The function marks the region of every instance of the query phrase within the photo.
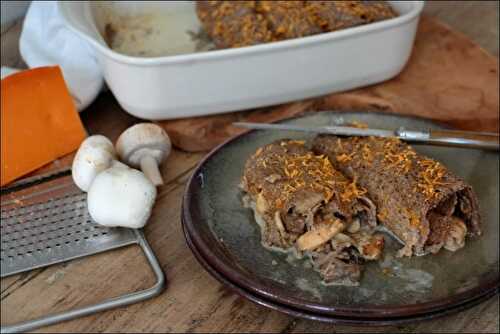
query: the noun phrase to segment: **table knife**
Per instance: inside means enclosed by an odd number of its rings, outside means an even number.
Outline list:
[[[348,126],[303,126],[288,124],[253,123],[249,122],[235,122],[233,125],[240,128],[267,130],[297,131],[302,132],[328,134],[343,136],[364,136],[387,137],[395,137],[407,142],[411,142],[441,146],[448,146],[466,148],[481,149],[499,151],[500,146],[499,141],[499,136],[497,133],[450,130],[410,130],[403,127],[393,130],[354,127]]]

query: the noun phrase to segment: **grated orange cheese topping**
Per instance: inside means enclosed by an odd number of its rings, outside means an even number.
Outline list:
[[[340,199],[344,202],[349,202],[354,199],[366,194],[367,190],[361,187],[358,187],[356,183],[356,179],[355,179],[346,186],[342,194],[340,194]]]
[[[265,174],[277,174],[281,176],[275,184],[277,195],[273,195],[275,208],[283,208],[286,202],[297,192],[303,190],[311,190],[315,192],[322,193],[326,202],[330,201],[336,192],[339,199],[344,202],[348,202],[360,196],[364,195],[367,191],[357,186],[356,181],[351,182],[344,177],[341,173],[334,169],[328,157],[324,155],[316,155],[311,152],[294,152],[293,145],[304,145],[305,141],[283,141],[278,144],[285,149],[286,154],[262,154],[263,150],[259,149],[253,156],[257,159],[255,164],[262,168],[266,169]],[[254,188],[255,191],[261,188]]]
[[[404,208],[402,209],[404,210],[406,216],[410,222],[410,225],[414,227],[418,227],[420,225],[421,221],[421,220],[417,214],[412,210]]]
[[[362,158],[368,163],[370,164],[372,163],[374,159],[374,155],[373,153],[368,146],[368,144],[364,144],[361,149]]]
[[[425,195],[427,200],[431,200],[440,195],[437,187],[448,184],[442,181],[446,171],[445,167],[440,163],[432,159],[424,159],[417,162],[417,163],[422,169],[418,175],[418,182],[416,188],[420,191]]]
[[[384,162],[386,162],[389,164],[385,168],[392,168],[404,173],[405,174],[409,173],[412,166],[412,158],[416,157],[416,152],[409,148],[402,152],[394,153],[390,152],[385,152],[384,157]]]
[[[377,218],[382,221],[386,220],[388,216],[388,212],[387,208],[383,207],[377,215]]]
[[[335,172],[327,157],[323,156],[318,156],[311,153],[301,155],[299,154],[292,154],[282,157],[277,157],[278,159],[282,159],[284,175],[288,178],[285,188],[285,196],[289,197],[296,191],[303,188],[309,188],[315,191],[322,192],[327,200],[333,196],[332,185],[334,184]]]
[[[227,1],[198,1],[202,8],[198,8],[197,13],[209,35],[213,38],[220,39],[226,47],[236,47],[300,37],[336,30],[363,23],[367,23],[396,16],[396,12],[389,6],[383,3],[378,3],[367,5],[361,1]]]
[[[336,159],[338,162],[345,163],[351,161],[353,156],[356,153],[354,152],[353,152],[349,154],[344,153],[336,157]]]
[[[400,139],[394,138],[387,138],[384,147],[384,158],[383,162],[387,163],[386,169],[394,169],[405,174],[409,173],[412,167],[412,160],[416,157],[416,153],[409,145],[402,151],[399,150],[398,147],[401,143]]]
[[[383,164],[385,170],[391,173],[395,172],[401,175],[406,175],[415,170],[417,175],[416,180],[417,184],[414,191],[424,195],[426,201],[433,200],[439,196],[439,187],[448,184],[442,180],[446,174],[446,168],[438,162],[432,159],[419,157],[416,151],[410,146],[405,144],[397,138],[386,138],[382,139],[368,136],[368,140],[355,137],[349,140],[352,145],[349,150],[343,146],[341,139],[337,139],[335,145],[340,153],[336,157],[336,161],[340,163],[349,163],[355,158],[354,164],[361,164],[370,165],[376,158],[378,162]]]

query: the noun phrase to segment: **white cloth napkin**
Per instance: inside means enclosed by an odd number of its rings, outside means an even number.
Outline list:
[[[20,53],[26,64],[31,68],[44,66],[57,65],[61,67],[66,83],[79,111],[84,109],[97,97],[103,86],[103,76],[94,51],[90,45],[67,28],[64,24],[58,9],[57,2],[49,1],[33,1],[25,18],[20,39]],[[2,68],[2,78],[13,71],[9,68]]]

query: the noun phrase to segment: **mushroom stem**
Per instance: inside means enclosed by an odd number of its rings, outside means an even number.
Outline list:
[[[140,163],[140,167],[143,172],[150,181],[156,186],[159,186],[164,184],[163,180],[158,167],[158,162],[153,157],[149,155],[146,155],[141,158]]]

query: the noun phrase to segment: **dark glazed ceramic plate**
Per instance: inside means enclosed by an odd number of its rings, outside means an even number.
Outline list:
[[[232,291],[258,305],[266,307],[276,311],[282,312],[291,316],[303,318],[318,321],[336,324],[351,325],[374,326],[397,325],[418,321],[429,320],[458,312],[467,309],[484,301],[490,298],[498,293],[498,289],[479,296],[463,304],[447,309],[431,313],[422,314],[416,316],[392,318],[387,317],[370,319],[368,318],[359,318],[339,317],[328,315],[308,312],[272,302],[250,292],[233,283],[213,268],[203,257],[193,243],[190,236],[183,225],[183,231],[188,245],[197,260],[203,267],[208,272],[217,280]]]
[[[499,285],[499,206],[499,154],[483,151],[427,146],[415,146],[416,150],[440,161],[472,185],[478,195],[481,208],[483,236],[477,239],[469,239],[465,247],[454,253],[443,251],[436,255],[410,258],[394,258],[395,250],[400,246],[388,236],[384,260],[366,264],[360,287],[326,286],[321,283],[319,276],[301,260],[296,260],[286,254],[271,252],[260,245],[260,233],[251,211],[242,207],[240,191],[238,187],[246,159],[259,147],[281,138],[312,139],[303,133],[289,132],[253,131],[230,140],[213,151],[201,162],[187,185],[183,205],[183,215],[185,227],[197,249],[211,267],[227,279],[252,294],[278,304],[312,313],[320,313],[331,316],[356,318],[411,317],[457,307],[496,290]],[[435,124],[421,119],[384,114],[366,113],[337,113],[329,112],[312,114],[286,122],[304,125],[320,125],[333,124],[343,121],[357,121],[366,123],[372,127],[391,129],[401,126],[417,129],[426,128],[441,128]]]

